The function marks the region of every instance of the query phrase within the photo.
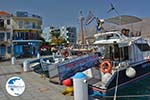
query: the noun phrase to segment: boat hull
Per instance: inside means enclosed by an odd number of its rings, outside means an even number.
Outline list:
[[[122,89],[130,85],[131,85],[136,82],[144,78],[145,78],[150,75],[150,62],[146,60],[142,61],[137,63],[135,63],[131,65],[130,66],[135,69],[136,73],[136,75],[135,76],[131,78],[126,75],[126,69],[121,70],[117,73],[119,74],[118,79],[118,84],[117,88],[120,89]],[[114,79],[110,79],[110,81],[108,85],[107,84],[107,89],[105,89],[105,90],[98,87],[92,86],[91,86],[94,92],[92,93],[97,93],[97,95],[102,96],[110,95],[114,95],[115,87],[116,87],[116,83],[117,75],[114,75],[116,76],[112,78]]]

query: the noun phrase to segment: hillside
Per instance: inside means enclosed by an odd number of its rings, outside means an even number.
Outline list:
[[[131,30],[129,31],[132,31],[134,35],[137,35],[141,33],[142,36],[148,39],[150,39],[150,18],[142,18],[144,19],[140,22],[135,23],[127,25],[117,26],[119,25],[109,24],[108,23],[106,24],[105,22],[104,26],[105,30],[109,31],[112,30],[119,30],[124,28],[129,29]],[[91,26],[89,29],[89,27],[84,31],[85,37],[85,38],[92,37],[93,37],[96,32],[96,30],[95,26]],[[81,37],[81,32],[77,33],[80,34],[78,36],[80,40]]]

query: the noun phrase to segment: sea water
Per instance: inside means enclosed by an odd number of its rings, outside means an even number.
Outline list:
[[[145,78],[139,81],[138,81],[135,83],[131,85],[129,85],[129,86],[122,89],[117,92],[117,96],[122,96],[124,97],[119,97],[115,99],[118,100],[150,100],[150,77],[149,76]],[[108,99],[104,98],[106,99],[99,99],[102,100],[112,100],[115,98],[106,98]],[[145,95],[147,96],[144,96]],[[131,97],[128,97],[129,96]]]
[[[139,96],[141,97],[131,97],[119,98],[116,100],[150,100],[150,77],[149,76],[145,78],[139,81],[138,81],[130,86],[125,88],[125,89],[120,90],[118,94],[119,95],[132,95],[130,96],[136,95],[134,96],[139,95]],[[148,95],[149,96],[145,96],[144,95]],[[142,95],[144,96],[140,96],[141,95]]]

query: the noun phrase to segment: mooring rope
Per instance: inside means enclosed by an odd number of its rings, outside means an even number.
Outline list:
[[[115,89],[114,98],[113,100],[116,100],[117,91],[118,87],[118,84],[119,72],[117,68],[116,75],[117,73],[116,80],[116,85]]]

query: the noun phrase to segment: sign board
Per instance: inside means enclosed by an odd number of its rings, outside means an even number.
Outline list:
[[[98,55],[94,54],[92,55],[90,55],[86,56],[88,55],[80,57],[69,62],[63,63],[58,65],[58,73],[60,81],[61,82],[66,79],[71,77],[77,73],[77,72],[81,72],[86,70],[90,68],[95,66],[98,62]]]

